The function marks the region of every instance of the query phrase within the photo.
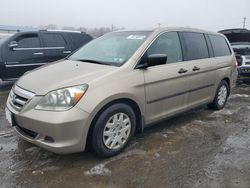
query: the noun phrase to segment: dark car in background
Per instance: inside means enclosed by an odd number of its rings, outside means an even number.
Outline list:
[[[85,33],[75,31],[43,30],[38,31],[18,32],[12,36],[0,38],[0,78],[4,81],[11,80],[15,80],[26,72],[48,63],[56,61],[64,58],[80,47],[92,40],[91,36]]]
[[[230,42],[233,49],[235,53],[236,58],[238,63],[238,72],[239,78],[250,78],[250,30],[244,29],[229,29],[227,30],[226,30],[218,31],[223,34],[227,37]]]

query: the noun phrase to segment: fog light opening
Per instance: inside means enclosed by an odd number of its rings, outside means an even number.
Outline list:
[[[54,143],[55,142],[53,138],[49,136],[45,136],[44,138],[44,142],[45,141],[49,143]]]

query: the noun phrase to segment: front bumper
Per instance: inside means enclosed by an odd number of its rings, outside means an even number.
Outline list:
[[[75,107],[67,111],[62,112],[44,111],[36,110],[34,109],[37,103],[42,97],[34,96],[24,107],[21,111],[17,111],[10,102],[10,97],[8,98],[7,103],[7,107],[12,113],[13,126],[19,135],[27,141],[46,149],[55,153],[72,153],[77,152],[84,151],[86,143],[88,130],[90,123],[90,114],[77,107]]]

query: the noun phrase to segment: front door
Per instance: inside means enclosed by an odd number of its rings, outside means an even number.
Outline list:
[[[144,70],[145,83],[146,103],[146,123],[150,123],[156,121],[173,114],[179,112],[185,108],[187,94],[186,92],[188,89],[189,81],[186,76],[188,66],[185,61],[183,63],[182,52],[180,42],[177,32],[167,32],[160,35],[152,44],[147,51],[147,55],[158,54],[167,54],[167,60],[166,64],[162,65],[155,66],[149,67]]]
[[[41,49],[40,41],[39,37],[37,33],[31,33],[27,34],[21,34],[16,37],[17,38],[11,39],[17,43],[16,47],[11,48],[7,46],[2,50],[4,51],[3,55],[4,65],[3,76],[4,80],[17,78],[24,74],[27,71],[31,70],[44,64],[44,53],[42,47]]]

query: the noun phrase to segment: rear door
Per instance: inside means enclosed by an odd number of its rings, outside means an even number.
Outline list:
[[[43,32],[41,33],[42,39],[42,45],[44,49],[44,55],[48,63],[51,62],[59,60],[64,58],[71,52],[68,48],[68,46],[67,42],[62,34],[58,33]]]
[[[213,96],[216,78],[216,66],[213,62],[214,60],[212,53],[209,41],[207,41],[205,36],[203,33],[187,32],[180,32],[184,57],[184,61],[185,60],[189,67],[187,77],[189,81],[188,86],[189,84],[187,103],[188,107],[195,106],[206,102],[210,100]]]
[[[9,48],[7,43],[3,48],[3,58],[4,64],[3,77],[5,80],[8,79],[17,78],[24,74],[27,71],[31,70],[44,64],[44,58],[43,51],[41,47],[41,42],[38,34],[36,33],[29,33],[23,34],[19,33],[16,37],[12,39],[12,41],[16,41],[17,45],[17,46],[13,48]]]
[[[152,44],[146,52],[147,56],[154,54],[166,54],[168,58],[166,64],[162,65],[155,66],[149,67],[144,71],[145,82],[146,104],[146,119],[147,123],[149,123],[162,119],[162,118],[180,111],[185,108],[185,103],[187,95],[186,91],[188,90],[188,80],[186,80],[185,71],[188,68],[185,62],[183,62],[181,46],[177,32],[167,32],[160,35]]]

